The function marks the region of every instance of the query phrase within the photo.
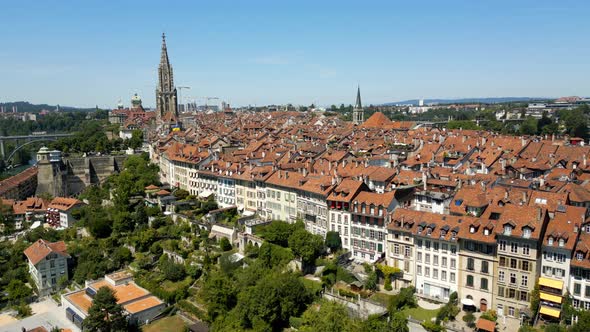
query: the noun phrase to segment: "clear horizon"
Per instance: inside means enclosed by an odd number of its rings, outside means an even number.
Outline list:
[[[466,1],[407,3],[402,2],[368,1],[363,3],[344,1],[277,3],[272,1],[232,2],[177,2],[165,4],[150,1],[110,2],[85,2],[64,1],[55,3],[28,3],[10,2],[3,4],[3,19],[0,24],[4,42],[0,56],[0,102],[23,101],[72,106],[114,108],[120,98],[126,106],[135,92],[141,96],[146,107],[153,107],[162,33],[166,32],[168,49],[176,86],[191,86],[190,90],[182,90],[183,99],[204,104],[203,97],[217,97],[235,106],[278,104],[322,105],[354,103],[356,87],[360,83],[364,104],[378,104],[413,99],[443,99],[523,96],[532,97],[588,96],[586,77],[590,76],[588,57],[590,46],[583,41],[590,32],[590,24],[586,17],[590,4],[582,1],[518,1],[476,2]]]

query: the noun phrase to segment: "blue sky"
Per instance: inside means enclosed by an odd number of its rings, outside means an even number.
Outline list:
[[[0,102],[22,100],[64,105],[114,107],[120,97],[127,105],[132,94],[140,93],[146,106],[154,106],[154,93],[162,32],[166,32],[170,59],[173,66],[176,86],[191,86],[183,95],[193,98],[216,96],[234,105],[282,103],[327,105],[354,102],[356,85],[360,83],[364,104],[423,98],[590,95],[588,79],[590,75],[590,26],[588,1],[283,1],[236,0],[232,1],[14,1],[0,0]]]

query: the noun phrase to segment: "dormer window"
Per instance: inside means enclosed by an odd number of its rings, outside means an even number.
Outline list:
[[[552,246],[554,241],[553,237],[549,237],[548,240],[548,245],[551,246]]]
[[[565,240],[561,238],[559,240],[559,246],[562,247],[565,245]]]
[[[451,231],[451,238],[454,239],[455,239],[455,238],[457,234],[454,230],[452,233]]]
[[[512,231],[512,226],[510,225],[505,225],[504,228],[504,235],[506,235],[510,236]]]
[[[470,226],[470,233],[475,233],[475,227],[474,226]]]
[[[421,233],[423,229],[423,227],[422,226],[418,226],[417,231],[418,229],[418,234],[422,234]]]
[[[432,231],[432,228],[428,227],[430,228],[427,228],[427,235],[431,235]]]
[[[487,229],[484,229],[484,235],[488,236],[490,233],[489,229],[485,228]]]
[[[371,205],[370,208],[370,214],[373,215],[375,214],[375,209],[373,205]]]
[[[523,238],[530,238],[531,234],[531,229],[529,227],[525,227],[523,230]]]
[[[576,255],[576,259],[580,261],[583,259],[583,253],[581,252],[577,252]]]

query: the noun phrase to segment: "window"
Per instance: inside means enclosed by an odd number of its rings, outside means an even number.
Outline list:
[[[529,271],[529,262],[527,261],[522,261],[522,270],[525,271]]]
[[[510,267],[514,269],[518,268],[517,267],[517,260],[513,258],[511,259],[510,260]]]
[[[422,246],[422,240],[420,239],[416,241],[416,244],[418,248],[421,248]]]
[[[581,252],[577,252],[576,255],[576,259],[581,261],[583,258],[583,253]]]
[[[421,265],[417,265],[416,272],[419,276],[420,275],[422,274],[422,267]]]
[[[395,244],[394,247],[394,253],[395,255],[399,255],[400,251],[399,245],[397,244]]]
[[[517,253],[518,251],[518,244],[514,242],[512,242],[511,245],[511,252],[513,253]]]
[[[481,279],[480,288],[483,290],[488,290],[488,279],[484,278]]]
[[[430,269],[429,267],[425,267],[425,276],[428,277],[430,276]]]
[[[530,238],[531,234],[531,229],[527,227],[526,226],[523,230],[523,238]]]
[[[500,256],[499,259],[499,265],[502,267],[506,266],[506,258],[502,256]]]
[[[551,237],[548,237],[548,245],[551,246],[553,245],[553,237],[549,236]]]
[[[425,254],[425,262],[426,264],[430,264],[430,254]]]
[[[456,246],[455,245],[451,245],[451,252],[452,254],[456,254]]]
[[[50,268],[54,268],[55,266],[55,261],[54,260],[50,260]]]
[[[507,297],[510,298],[515,298],[516,296],[516,290],[511,288],[508,289],[508,293]]]
[[[447,257],[442,257],[442,267],[447,267],[447,261],[448,261]]]
[[[527,245],[523,245],[522,250],[523,255],[524,255],[528,256],[530,252],[530,245],[526,244]]]
[[[510,283],[512,284],[516,284],[516,274],[514,273],[510,273]]]
[[[420,261],[418,262],[422,261],[422,254],[423,253],[419,252],[417,254],[417,261]]]
[[[522,275],[521,278],[521,286],[525,286],[524,287],[528,286],[528,276],[526,275]]]
[[[443,270],[442,272],[441,270],[441,279],[442,281],[446,281],[447,279],[447,272]]]
[[[442,251],[446,252],[447,250],[448,252],[448,244],[444,244],[443,242],[442,247]]]
[[[456,277],[454,272],[451,272],[450,275],[450,282],[454,283],[455,281],[455,279]]]
[[[473,287],[474,279],[472,275],[467,275],[466,284],[467,287]]]
[[[515,308],[510,306],[508,309],[508,315],[512,317],[516,316],[515,315]]]
[[[502,251],[506,251],[506,241],[502,241],[504,240],[500,241],[499,242],[499,250]]]
[[[590,298],[590,286],[587,285],[585,288],[585,294],[584,294],[586,298]]]
[[[434,250],[437,251],[439,250],[439,244],[438,242],[434,242],[433,245]]]
[[[490,264],[486,261],[482,261],[481,266],[481,272],[487,274],[489,272],[488,267],[489,269],[488,264]]]
[[[433,269],[433,277],[434,279],[438,279],[438,269]]]
[[[500,286],[498,288],[498,296],[500,297],[504,297],[504,287]]]
[[[528,296],[528,292],[524,291],[521,291],[520,294],[520,301],[530,302],[529,301]]]
[[[505,227],[504,225],[504,235],[506,235],[510,236],[511,234],[512,227],[510,225],[506,225]]]
[[[559,241],[559,246],[562,247],[565,245],[565,242],[563,238],[560,238]]]
[[[456,260],[453,258],[451,258],[451,262],[450,267],[453,269],[457,268],[456,267]]]
[[[439,257],[437,255],[433,255],[433,265],[438,265]]]
[[[581,284],[577,283],[575,283],[574,286],[574,295],[581,295]]]
[[[411,257],[411,247],[406,245],[405,248],[405,257]]]
[[[498,277],[498,281],[500,282],[504,282],[505,280],[505,272],[503,271],[499,271]]]
[[[425,247],[428,251],[430,248],[430,241],[425,241]]]
[[[473,271],[474,269],[474,259],[472,258],[468,258],[467,263],[467,268],[468,270]]]

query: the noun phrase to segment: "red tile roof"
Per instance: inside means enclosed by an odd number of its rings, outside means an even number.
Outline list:
[[[40,239],[34,243],[26,249],[25,249],[24,253],[32,264],[35,265],[51,253],[56,253],[60,255],[68,257],[67,249],[65,242],[61,241],[52,243],[46,241],[42,239]]]

